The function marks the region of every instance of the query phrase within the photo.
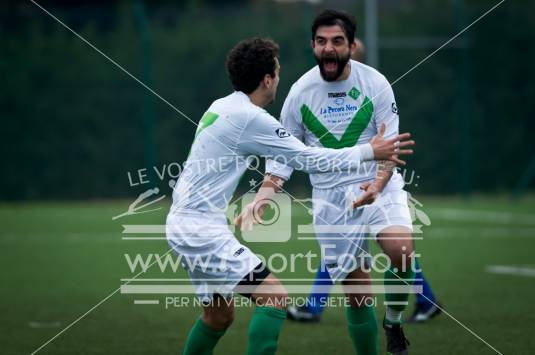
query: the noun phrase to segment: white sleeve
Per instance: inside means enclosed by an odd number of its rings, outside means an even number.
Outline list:
[[[399,134],[399,119],[397,106],[392,88],[386,78],[382,77],[379,87],[379,91],[376,95],[376,99],[374,103],[374,114],[373,118],[376,129],[378,130],[381,124],[384,123],[386,127],[384,137],[388,139],[393,137]]]
[[[305,130],[303,124],[300,114],[300,108],[295,106],[295,102],[294,97],[292,90],[291,90],[283,105],[280,116],[280,121],[283,127],[288,131],[295,137],[301,141],[304,141],[304,134]]]
[[[267,159],[266,164],[265,173],[268,174],[276,176],[286,181],[290,178],[292,173],[293,173],[294,168],[291,166],[271,159]]]
[[[303,142],[304,140],[304,129],[302,120],[298,113],[299,109],[295,107],[293,96],[293,86],[292,89],[285,100],[281,111],[280,122],[283,127],[296,138]],[[274,175],[288,181],[294,169],[292,166],[269,159],[266,159],[266,174]]]
[[[238,142],[238,147],[243,153],[260,155],[290,166],[296,169],[311,173],[316,173],[353,170],[358,169],[361,161],[373,159],[373,150],[370,144],[340,149],[334,149],[314,147],[309,147],[285,130],[277,120],[264,111],[255,115],[248,120]]]

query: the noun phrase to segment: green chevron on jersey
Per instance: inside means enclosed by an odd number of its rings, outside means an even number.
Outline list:
[[[304,103],[300,109],[304,125],[317,137],[322,145],[327,148],[332,148],[336,149],[355,146],[360,136],[369,123],[373,113],[373,105],[371,101],[368,97],[365,97],[362,105],[353,117],[341,138],[337,139],[320,121]]]

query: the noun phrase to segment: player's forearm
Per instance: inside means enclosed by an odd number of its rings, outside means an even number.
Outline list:
[[[269,174],[266,174],[264,178],[263,182],[257,193],[255,197],[254,204],[260,203],[264,205],[263,201],[271,200],[275,194],[281,190],[283,184],[284,184],[285,180],[277,176]],[[264,209],[261,205],[259,208]]]
[[[292,161],[288,161],[287,164],[298,170],[304,171],[308,173],[327,173],[352,170],[358,169],[362,161],[370,160],[374,160],[374,151],[370,143],[352,147],[337,149],[314,147],[307,147]]]
[[[285,181],[286,180],[275,175],[268,173],[264,176],[264,178],[263,182],[260,188],[262,190],[267,189],[271,189],[274,191],[273,193],[279,192],[282,188],[283,185]],[[259,196],[259,194],[256,195]],[[257,199],[256,197],[255,200]]]

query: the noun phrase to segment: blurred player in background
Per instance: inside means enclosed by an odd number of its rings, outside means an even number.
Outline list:
[[[173,201],[166,223],[167,240],[173,251],[178,254],[203,305],[202,315],[192,327],[184,347],[184,354],[212,354],[214,348],[234,318],[233,293],[237,292],[253,300],[257,306],[251,319],[248,331],[248,354],[274,354],[277,348],[279,332],[286,317],[286,304],[287,292],[280,282],[251,250],[239,242],[227,226],[225,212],[241,177],[251,162],[250,155],[271,156],[281,158],[295,168],[313,173],[332,170],[334,166],[345,171],[358,168],[362,161],[374,159],[390,159],[399,163],[398,154],[409,154],[413,151],[400,149],[414,142],[399,142],[407,134],[385,141],[380,134],[369,143],[344,149],[330,149],[307,146],[287,132],[276,119],[269,115],[263,108],[274,101],[279,81],[278,45],[270,40],[255,38],[239,42],[227,56],[227,70],[235,92],[212,103],[201,119],[184,169],[174,188]]]
[[[368,236],[375,237],[391,263],[384,273],[386,315],[383,320],[388,352],[394,354],[408,354],[408,343],[401,326],[402,313],[408,302],[410,286],[414,278],[412,224],[402,177],[395,169],[395,163],[387,162],[362,164],[358,171],[323,174],[311,174],[314,227],[322,252],[324,270],[329,274],[328,280],[341,281],[350,306],[346,308],[348,330],[357,354],[378,355],[378,329],[374,306],[365,301],[372,298]],[[309,146],[340,149],[366,143],[386,125],[386,137],[398,135],[399,120],[393,91],[387,79],[374,69],[349,58],[357,49],[355,38],[356,24],[349,14],[333,10],[324,10],[313,20],[311,45],[318,65],[307,72],[293,85],[284,103],[280,118],[282,124],[289,132]],[[271,198],[269,193],[274,193],[291,175],[294,168],[269,160],[263,185],[253,202],[244,209],[238,219],[256,222],[253,212],[262,211],[261,203]]]
[[[318,322],[327,304],[327,300],[330,290],[333,283],[328,272],[322,262],[316,274],[314,283],[306,305],[298,307],[292,306],[288,306],[288,318],[300,322]],[[441,313],[441,309],[436,306],[437,301],[430,285],[423,274],[419,264],[418,259],[415,259],[415,267],[414,286],[418,286],[422,288],[422,293],[416,293],[416,299],[413,313],[407,322],[424,322],[429,320]],[[365,48],[363,44],[359,39],[355,39],[355,50],[350,57],[354,60],[363,63],[365,62]]]

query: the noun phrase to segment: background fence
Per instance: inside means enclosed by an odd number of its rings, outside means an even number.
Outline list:
[[[0,11],[0,99],[2,170],[0,177],[0,200],[45,199],[112,198],[136,195],[140,190],[130,186],[127,174],[138,169],[185,161],[196,127],[110,63],[29,1],[4,1]],[[420,176],[418,191],[437,194],[469,194],[473,192],[521,192],[535,188],[535,153],[535,1],[508,0],[462,35],[394,85],[403,131],[412,131],[419,145],[409,167]],[[42,1],[45,7],[196,122],[214,99],[224,96],[232,90],[224,69],[225,54],[238,40],[255,35],[273,37],[281,46],[281,80],[277,102],[267,109],[276,117],[292,83],[315,63],[309,45],[311,20],[322,8],[333,7],[355,14],[358,22],[358,37],[366,39],[364,1],[196,1],[122,1]],[[417,0],[378,1],[378,39],[379,69],[392,82],[496,3],[492,1]],[[306,174],[295,174],[290,186],[294,190],[300,190],[309,183]]]

